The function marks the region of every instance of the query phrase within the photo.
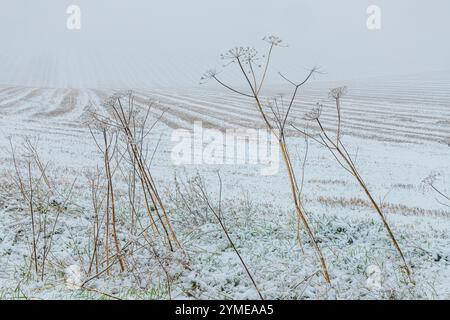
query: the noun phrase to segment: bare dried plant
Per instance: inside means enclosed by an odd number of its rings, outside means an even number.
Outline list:
[[[315,237],[314,231],[310,224],[306,213],[302,205],[300,188],[292,162],[291,157],[286,139],[286,125],[289,121],[290,114],[300,88],[311,79],[314,74],[318,72],[318,68],[312,68],[304,80],[296,83],[279,73],[282,78],[293,85],[294,89],[286,106],[282,98],[275,98],[269,99],[268,103],[264,103],[264,97],[261,92],[266,81],[273,50],[277,47],[283,46],[283,42],[279,37],[273,36],[267,36],[263,40],[267,42],[269,46],[266,55],[260,56],[254,48],[248,47],[236,47],[221,55],[221,59],[225,61],[225,66],[234,65],[241,74],[248,89],[246,90],[240,90],[222,81],[217,71],[213,69],[206,72],[201,79],[201,83],[205,82],[211,79],[232,92],[239,95],[251,98],[255,101],[257,109],[266,127],[277,139],[288,174],[289,181],[296,214],[307,233],[315,250],[322,269],[323,276],[326,282],[330,283],[330,278],[327,266],[322,252]],[[261,69],[259,73],[257,69]]]
[[[166,210],[151,172],[150,167],[151,158],[146,147],[145,139],[150,133],[163,114],[159,115],[153,123],[149,123],[152,107],[151,102],[145,109],[136,107],[133,94],[130,92],[124,95],[120,94],[113,96],[105,102],[105,109],[108,111],[106,115],[91,109],[92,120],[101,128],[105,126],[115,133],[115,150],[120,161],[124,161],[129,165],[128,178],[130,183],[128,192],[133,224],[135,224],[136,214],[137,210],[135,201],[137,189],[136,180],[140,186],[144,202],[144,206],[151,223],[152,228],[157,235],[161,234],[160,228],[162,228],[167,243],[171,251],[174,251],[175,246],[182,248],[176,236]],[[125,105],[122,100],[128,100]],[[108,167],[107,160],[104,167]],[[109,148],[103,148],[104,152]],[[109,175],[111,175],[111,168],[109,171]],[[117,253],[121,251],[118,247]],[[108,143],[108,139],[103,138]],[[121,167],[119,162],[117,167]],[[121,168],[119,170],[125,171]]]
[[[300,129],[292,123],[292,127],[305,136],[312,139],[330,151],[341,167],[354,177],[368,198],[371,204],[379,216],[384,226],[393,245],[401,258],[407,276],[411,281],[411,271],[409,266],[397,240],[380,206],[375,200],[363,178],[360,174],[354,161],[342,141],[341,120],[341,98],[347,93],[347,87],[340,87],[329,90],[329,98],[333,99],[336,107],[337,117],[337,122],[334,138],[330,131],[325,128],[321,120],[321,116],[323,105],[318,103],[313,110],[306,114],[305,119],[316,123],[318,128],[318,134],[311,134],[306,130]]]
[[[221,175],[217,171],[218,183],[218,197],[217,204],[213,204],[212,196],[208,193],[208,189],[203,178],[198,174],[191,179],[186,183],[176,181],[177,185],[177,189],[176,191],[180,198],[183,207],[191,214],[194,219],[200,215],[199,211],[193,212],[193,207],[204,206],[207,214],[212,213],[212,214],[219,225],[232,249],[238,258],[245,271],[257,293],[260,299],[265,300],[257,284],[255,279],[234,242],[227,227],[225,222],[222,201],[222,192],[223,188]],[[179,189],[182,185],[183,190]],[[195,203],[191,203],[192,200]]]
[[[93,245],[91,249],[89,246],[88,250],[90,253],[89,265],[87,273],[90,275],[95,265],[95,272],[99,272],[100,265],[102,253],[101,252],[101,246],[100,246],[102,235],[102,228],[105,215],[101,215],[104,198],[101,193],[102,187],[102,183],[100,170],[97,166],[95,170],[87,173],[86,177],[88,181],[91,194],[92,207],[94,215],[93,223],[92,228],[92,233]]]
[[[117,141],[118,137],[117,130],[106,123],[99,123],[97,127],[102,137],[98,140],[90,127],[91,134],[98,148],[101,152],[103,156],[103,163],[105,172],[105,176],[107,184],[106,189],[107,190],[106,197],[106,224],[105,245],[106,263],[109,263],[109,252],[110,224],[112,227],[112,235],[121,271],[125,271],[125,262],[122,256],[120,243],[117,234],[117,221],[116,212],[115,195],[113,185],[113,179],[114,173],[111,168],[111,162],[117,150]]]
[[[16,186],[19,191],[23,201],[26,205],[30,215],[31,237],[31,263],[37,277],[43,282],[46,273],[46,269],[53,242],[60,216],[66,209],[72,195],[73,188],[76,180],[74,180],[69,190],[65,192],[58,190],[52,179],[48,175],[47,171],[50,164],[49,162],[44,163],[40,156],[37,145],[39,141],[26,137],[18,152],[11,138],[9,139],[14,171],[10,178]]]

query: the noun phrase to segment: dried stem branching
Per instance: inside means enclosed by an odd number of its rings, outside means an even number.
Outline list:
[[[94,111],[90,112],[96,124],[101,127],[106,127],[115,132],[116,138],[115,146],[113,149],[118,155],[121,161],[125,161],[129,169],[125,170],[118,164],[118,168],[124,176],[127,171],[126,178],[129,182],[128,196],[132,215],[132,226],[136,227],[136,216],[138,211],[136,201],[138,185],[142,195],[145,210],[151,222],[152,228],[156,235],[161,235],[160,227],[161,228],[171,252],[175,250],[175,246],[182,248],[176,236],[155,182],[151,173],[149,165],[148,154],[144,140],[159,120],[161,116],[157,118],[153,124],[146,124],[150,118],[151,105],[148,106],[142,115],[142,109],[135,106],[133,94],[128,94],[128,104],[123,103],[123,96],[118,95],[111,98],[105,106],[110,113],[106,116]],[[108,178],[109,193],[112,194],[112,181],[111,168],[108,168],[108,161],[105,161],[105,166]],[[116,255],[120,258],[120,247],[116,245]],[[112,206],[113,232],[114,234],[114,206]],[[111,197],[111,203],[114,204],[114,197]],[[103,151],[108,152],[108,147]]]
[[[294,86],[294,90],[290,99],[287,108],[281,111],[278,104],[278,99],[273,99],[273,101],[266,106],[262,100],[261,90],[267,78],[267,73],[271,60],[272,52],[275,47],[281,46],[282,41],[278,37],[270,36],[263,39],[270,44],[267,55],[266,54],[262,74],[259,81],[255,69],[255,67],[260,65],[256,50],[248,47],[240,47],[234,48],[222,55],[222,59],[230,61],[228,64],[234,64],[240,72],[248,88],[249,92],[243,92],[225,83],[219,78],[218,73],[214,70],[209,71],[202,77],[202,81],[212,79],[227,89],[237,94],[252,98],[255,102],[260,115],[267,129],[277,138],[287,171],[295,209],[298,218],[303,225],[311,241],[316,253],[322,269],[323,276],[326,282],[330,283],[330,278],[325,260],[303,207],[301,201],[299,184],[295,173],[286,139],[285,128],[289,118],[291,110],[300,88],[309,81],[313,74],[317,72],[317,68],[311,69],[307,76],[303,81],[296,83],[289,80],[283,75],[280,76]],[[273,117],[269,116],[271,111]]]
[[[29,138],[25,138],[19,156],[17,153],[17,149],[13,144],[12,139],[10,139],[10,145],[12,158],[14,169],[14,174],[10,177],[20,192],[23,201],[26,205],[30,215],[31,239],[31,264],[37,276],[43,281],[46,273],[46,267],[56,232],[56,228],[61,214],[66,208],[72,194],[74,182],[66,195],[56,189],[54,184],[47,173],[49,163],[44,164],[40,157],[36,143]]]
[[[439,197],[435,200],[440,204],[444,206],[449,207],[450,207],[450,196],[446,194],[445,190],[441,188],[436,186],[436,181],[438,174],[430,174],[429,176],[424,179],[423,183],[431,188],[435,194],[436,193]]]
[[[360,174],[353,159],[342,141],[341,122],[341,98],[346,92],[347,87],[340,87],[331,90],[329,96],[334,100],[336,108],[337,116],[336,135],[333,137],[331,133],[325,128],[320,118],[322,110],[322,105],[317,103],[317,106],[313,111],[306,115],[306,119],[316,123],[319,129],[318,135],[314,135],[309,133],[305,130],[300,129],[294,125],[291,126],[305,136],[314,140],[329,150],[333,156],[341,166],[355,178],[379,216],[384,226],[393,245],[401,258],[406,274],[411,281],[411,271],[409,266],[397,240],[380,206],[371,194],[367,185]]]

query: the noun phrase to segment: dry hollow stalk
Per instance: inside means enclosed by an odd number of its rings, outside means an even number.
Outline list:
[[[259,91],[262,86],[270,59],[270,55],[274,45],[272,44],[268,55],[264,75],[262,80],[260,83],[259,88],[252,84],[244,68],[239,56],[235,57],[240,69],[246,80],[252,93],[250,94],[244,94],[228,86],[222,82],[213,74],[213,78],[220,84],[234,92],[254,99],[256,103],[259,112],[266,126],[270,132],[276,136],[282,153],[284,162],[287,170],[296,213],[298,217],[305,227],[307,233],[311,240],[321,266],[324,279],[327,283],[331,282],[327,266],[322,252],[317,242],[313,231],[302,208],[301,204],[300,193],[294,170],[291,161],[284,133],[283,126],[278,132],[271,123],[264,109],[260,100]],[[311,72],[307,79],[301,84],[296,87],[292,100],[294,100],[296,94],[299,87],[308,80],[312,72]],[[255,76],[251,65],[251,61],[249,61],[252,75]],[[288,112],[282,124],[284,127],[284,125],[288,116]]]

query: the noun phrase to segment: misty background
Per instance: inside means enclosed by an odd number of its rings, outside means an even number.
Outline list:
[[[448,74],[450,69],[450,18],[450,1],[446,0],[370,0],[281,0],[277,1],[253,0],[230,0],[224,1],[202,0],[168,0],[164,1],[142,0],[13,0],[0,0],[0,84],[11,84],[50,87],[108,87],[124,88],[197,86],[204,71],[212,67],[222,67],[219,55],[234,46],[247,45],[265,48],[262,38],[268,34],[279,35],[289,46],[275,52],[273,68],[284,72],[295,78],[304,74],[308,68],[318,64],[327,74],[319,76],[324,80],[360,79],[378,76],[416,74],[434,72]],[[367,16],[366,10],[369,5],[378,5],[381,9],[381,30],[368,30],[366,26]],[[66,26],[68,16],[66,12],[68,5],[78,5],[81,9],[81,30],[68,30]],[[231,81],[236,81],[232,73],[224,76]]]

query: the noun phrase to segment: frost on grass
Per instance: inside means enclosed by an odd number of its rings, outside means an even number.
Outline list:
[[[230,232],[254,274],[265,297],[275,299],[394,299],[435,298],[440,296],[435,287],[440,275],[448,273],[450,265],[449,252],[443,253],[450,240],[445,231],[438,231],[431,228],[419,230],[410,225],[395,224],[403,242],[414,272],[415,285],[409,284],[395,253],[392,249],[381,224],[374,219],[331,214],[315,216],[312,222],[316,227],[318,239],[325,251],[333,284],[329,287],[322,279],[311,245],[306,241],[302,244],[306,254],[302,253],[296,238],[296,221],[291,213],[279,211],[274,207],[252,205],[242,203],[228,206],[226,219]],[[239,263],[217,225],[213,223],[206,223],[193,229],[186,241],[194,246],[192,254],[192,271],[181,281],[195,298],[208,298],[257,299],[256,294]],[[302,233],[300,238],[307,239],[306,235]]]
[[[375,299],[449,298],[448,285],[450,278],[450,235],[449,225],[423,222],[419,224],[410,219],[390,219],[412,268],[415,284],[408,283],[401,265],[379,221],[359,209],[358,214],[346,214],[343,208],[336,209],[334,213],[311,215],[311,220],[329,265],[332,282],[331,286],[324,282],[311,245],[303,230],[297,240],[297,221],[293,213],[268,205],[255,204],[250,201],[222,200],[220,204],[224,222],[233,241],[248,266],[265,298],[270,299]],[[258,299],[257,293],[241,264],[207,205],[189,189],[171,188],[178,191],[167,195],[170,213],[188,259],[179,252],[169,254],[159,248],[154,249],[134,247],[140,254],[134,254],[128,271],[121,273],[116,265],[110,274],[98,276],[81,289],[79,285],[91,276],[87,274],[92,213],[83,192],[76,193],[61,215],[60,222],[55,230],[53,246],[48,258],[45,276],[42,280],[33,273],[30,252],[31,235],[29,213],[12,185],[1,184],[0,211],[2,222],[0,226],[0,294],[2,298],[33,298],[152,299],[182,298],[203,299]],[[119,238],[124,246],[133,236],[122,230]],[[126,230],[126,217],[120,214],[119,229]],[[55,210],[50,207],[47,218],[51,220]],[[211,196],[215,207],[219,205],[217,197]]]

